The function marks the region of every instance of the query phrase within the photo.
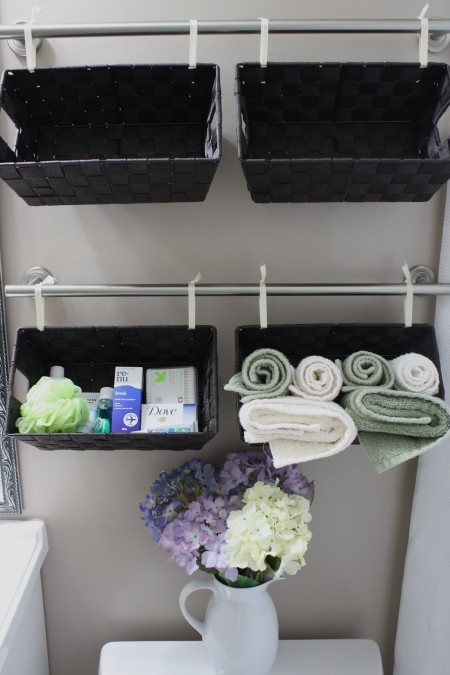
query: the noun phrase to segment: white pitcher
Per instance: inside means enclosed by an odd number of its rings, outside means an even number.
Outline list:
[[[208,581],[192,581],[183,588],[180,595],[180,608],[185,618],[202,636],[210,662],[215,670],[216,675],[268,675],[275,661],[278,645],[278,621],[275,606],[267,591],[270,581],[258,586],[247,588],[236,588],[230,587],[213,578]],[[204,589],[212,591],[212,596],[209,601],[204,622],[195,619],[186,608],[186,598],[195,591]]]

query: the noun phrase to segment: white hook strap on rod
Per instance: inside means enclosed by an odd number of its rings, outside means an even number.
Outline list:
[[[428,52],[429,30],[429,20],[425,16],[429,7],[428,2],[424,7],[419,16],[421,23],[421,29],[419,37],[419,55],[420,67],[427,67],[428,63]]]
[[[260,286],[259,302],[260,324],[260,328],[267,328],[268,323],[267,316],[267,291],[265,282],[266,278],[266,265],[260,266],[261,275]]]
[[[44,330],[45,322],[45,314],[44,299],[42,296],[42,282],[35,285],[35,301],[36,323],[37,328],[40,332]]]
[[[195,329],[196,325],[196,311],[195,284],[201,280],[201,275],[199,272],[194,279],[189,282],[188,289],[188,329]]]
[[[36,60],[37,40],[33,39],[32,32],[32,26],[36,19],[40,11],[40,8],[36,6],[32,8],[30,19],[29,22],[24,24],[24,37],[26,56],[27,69],[31,72],[34,72],[36,65]]]
[[[198,22],[196,19],[192,19],[189,21],[190,27],[189,56],[189,68],[196,68],[197,64],[197,49],[198,27]]]
[[[42,295],[42,286],[45,284],[52,284],[56,283],[56,279],[49,274],[42,282],[36,284],[35,289],[35,301],[36,323],[37,328],[39,331],[43,331],[45,326],[45,301]]]
[[[269,20],[266,18],[260,18],[261,25],[260,46],[260,65],[265,68],[267,66],[268,56],[268,44],[269,24]]]
[[[411,327],[413,319],[413,309],[414,289],[413,285],[411,281],[411,274],[408,266],[406,263],[402,266],[402,270],[405,276],[406,290],[406,294],[404,300],[404,321],[405,327]]]

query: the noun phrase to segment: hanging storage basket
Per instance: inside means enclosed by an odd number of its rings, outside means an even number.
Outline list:
[[[17,333],[9,379],[6,430],[11,437],[31,444],[41,449],[54,450],[64,449],[85,450],[91,449],[104,450],[124,449],[149,450],[199,450],[216,435],[218,428],[217,347],[216,329],[211,326],[197,326],[194,330],[181,326],[135,326],[131,327],[108,327],[46,328],[42,331],[32,328],[19,328]],[[71,379],[85,392],[98,392],[102,386],[113,386],[116,365],[139,366],[144,367],[144,382],[146,368],[158,368],[184,366],[193,366],[197,368],[198,432],[184,433],[117,433],[105,434],[83,433],[19,434],[15,425],[20,413],[20,402],[16,397],[15,387],[19,372],[27,379],[29,388],[43,376],[49,374],[50,367],[55,364],[62,365],[65,371],[65,376]]]
[[[34,73],[27,70],[9,70],[4,73],[0,90],[0,104],[18,129],[14,151],[0,138],[0,177],[30,205],[108,204],[113,203],[202,201],[206,197],[221,156],[221,107],[219,69],[216,65],[201,64],[194,68],[183,65],[123,65],[37,69]]]
[[[391,360],[401,355],[414,352],[427,357],[434,363],[438,371],[440,379],[439,397],[444,399],[444,390],[434,326],[419,323],[407,328],[402,324],[301,324],[297,325],[274,325],[262,330],[259,326],[240,326],[235,329],[235,372],[240,372],[245,358],[259,348],[273,348],[283,353],[295,369],[301,360],[309,356],[323,356],[333,361],[337,359],[342,360],[353,353],[362,350],[369,351]],[[239,424],[241,438],[243,439],[243,431]],[[241,405],[238,398],[237,406],[239,411]]]
[[[252,199],[256,202],[398,202],[427,201],[450,177],[449,142],[441,143],[437,123],[450,103],[450,70],[449,65],[434,63],[422,68],[418,64],[398,63],[270,63],[265,69],[258,64],[242,63],[237,66],[236,92],[238,115],[238,153]]]

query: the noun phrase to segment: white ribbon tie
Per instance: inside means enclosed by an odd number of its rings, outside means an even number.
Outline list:
[[[406,294],[404,300],[404,321],[405,327],[411,327],[413,318],[413,309],[414,289],[413,285],[411,281],[411,276],[409,268],[406,263],[402,266],[402,270],[405,276],[406,290]]]
[[[196,325],[196,311],[195,284],[201,280],[201,275],[199,272],[194,279],[189,282],[188,289],[188,329],[195,329]]]
[[[261,276],[260,285],[259,302],[260,324],[260,328],[267,328],[268,323],[267,314],[267,293],[265,281],[266,279],[266,265],[260,265]]]
[[[198,22],[196,19],[192,19],[189,21],[190,27],[189,56],[189,68],[196,68],[197,64],[197,48],[198,26]]]

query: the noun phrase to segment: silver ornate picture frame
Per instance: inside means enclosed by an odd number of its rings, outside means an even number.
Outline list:
[[[5,307],[2,276],[0,271],[0,285],[1,289],[0,298],[0,516],[7,515],[18,515],[22,512],[21,503],[16,446],[14,439],[4,435],[7,413],[6,407],[7,403],[8,359],[7,342],[5,324]]]

